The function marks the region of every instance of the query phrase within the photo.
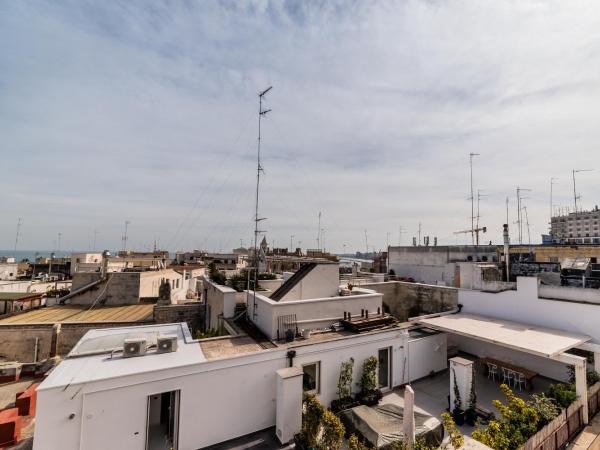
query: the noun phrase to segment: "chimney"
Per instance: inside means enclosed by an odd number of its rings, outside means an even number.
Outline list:
[[[110,255],[110,253],[108,250],[104,250],[102,254],[101,269],[101,277],[102,279],[106,279],[108,272],[108,259]]]

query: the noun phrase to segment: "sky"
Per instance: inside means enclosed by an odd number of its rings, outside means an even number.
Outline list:
[[[278,247],[317,248],[318,216],[321,211],[322,245],[331,252],[381,250],[388,244],[411,244],[421,224],[421,236],[438,237],[438,244],[470,244],[470,235],[453,233],[471,228],[469,154],[473,152],[473,188],[480,191],[480,225],[489,227],[481,241],[500,243],[508,196],[512,243],[517,241],[516,187],[523,187],[531,243],[538,243],[547,231],[550,212],[550,179],[555,177],[553,205],[573,208],[572,169],[595,169],[577,174],[577,189],[583,209],[600,203],[600,4],[596,1],[246,1],[46,1],[0,1],[0,249],[13,249],[18,220],[22,218],[18,249],[58,249],[77,250],[97,249],[121,249],[125,222],[129,221],[127,249],[150,250],[154,244],[170,251],[200,249],[223,251],[252,243],[255,199],[258,93],[271,85],[264,107],[271,109],[262,122],[262,166],[259,212],[268,241]],[[524,223],[523,242],[530,240]]]

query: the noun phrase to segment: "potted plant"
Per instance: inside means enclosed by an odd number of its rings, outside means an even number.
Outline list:
[[[331,405],[331,409],[334,413],[356,406],[356,403],[352,397],[352,387],[353,369],[354,359],[350,357],[350,360],[341,363],[340,375],[339,375],[337,395],[338,393],[338,399],[332,401]]]
[[[477,398],[475,388],[475,372],[473,367],[472,377],[471,388],[469,396],[468,406],[466,411],[464,415],[466,423],[471,426],[474,426],[477,419],[476,404],[477,406]]]
[[[460,426],[464,424],[464,412],[462,408],[462,402],[459,389],[458,388],[455,371],[453,369],[454,393],[454,407],[452,411],[452,417],[455,423]]]
[[[377,375],[378,361],[376,357],[372,356],[364,360],[363,369],[360,380],[359,385],[361,389],[359,394],[357,396],[357,400],[362,404],[369,406],[377,405],[382,396],[381,392],[377,387]]]

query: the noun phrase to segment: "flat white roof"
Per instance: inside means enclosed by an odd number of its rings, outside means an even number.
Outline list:
[[[204,362],[206,359],[198,342],[192,340],[187,324],[183,323],[96,329],[88,331],[81,339],[71,353],[69,357],[61,362],[42,383],[38,389],[49,389],[68,385],[92,382],[182,366]],[[144,355],[137,357],[123,358],[120,352],[112,354],[109,350],[102,353],[77,356],[79,350],[90,351],[96,349],[101,351],[111,347],[115,341],[137,336],[146,337],[160,335],[176,335],[178,343],[177,351],[168,353],[160,353],[150,350]],[[148,343],[153,343],[151,338]],[[107,342],[111,345],[105,346]]]
[[[572,333],[554,329],[539,327],[533,325],[503,320],[485,316],[458,313],[430,318],[416,319],[418,323],[440,330],[492,343],[535,355],[547,357],[553,357],[568,350],[591,340],[590,336]]]

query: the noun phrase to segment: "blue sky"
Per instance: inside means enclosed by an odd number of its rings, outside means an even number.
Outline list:
[[[600,203],[600,5],[596,1],[543,1],[486,2],[472,1],[142,2],[25,1],[0,3],[0,173],[3,187],[0,202],[0,248],[12,248],[18,217],[23,219],[20,249],[51,249],[62,232],[62,249],[89,249],[96,229],[98,248],[119,249],[126,219],[132,248],[149,249],[154,241],[171,250],[198,248],[224,251],[251,240],[254,196],[257,92],[273,84],[266,106],[273,109],[264,122],[263,179],[260,208],[269,241],[288,247],[291,235],[305,247],[316,247],[318,211],[323,211],[324,245],[333,251],[365,249],[364,229],[368,232],[369,245],[379,249],[398,242],[398,227],[403,226],[403,243],[408,244],[422,222],[423,235],[438,236],[440,243],[463,243],[469,240],[452,232],[470,227],[468,154],[475,151],[475,186],[487,195],[481,202],[481,223],[491,228],[485,239],[499,242],[505,217],[505,197],[510,196],[510,222],[516,221],[515,192],[517,185],[532,189],[526,201],[533,243],[548,226],[550,177],[557,177],[555,204],[572,206],[571,169],[593,168],[577,178],[584,208]]]

